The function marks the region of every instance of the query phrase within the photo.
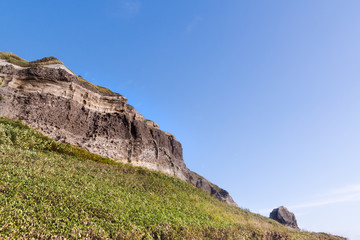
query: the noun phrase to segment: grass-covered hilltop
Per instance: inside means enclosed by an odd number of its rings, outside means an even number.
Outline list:
[[[18,56],[13,53],[9,52],[0,52],[0,59],[3,59],[10,63],[23,67],[29,67],[39,65],[44,65],[59,64],[63,64],[61,61],[54,57],[45,57],[41,59],[32,61],[28,61]]]
[[[322,233],[312,233],[289,229],[272,220],[250,212],[221,202],[202,191],[185,182],[158,172],[119,163],[71,145],[57,142],[16,121],[0,118],[0,239],[325,239],[344,239]]]

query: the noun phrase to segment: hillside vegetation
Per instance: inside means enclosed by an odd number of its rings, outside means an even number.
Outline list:
[[[77,76],[77,79],[81,82],[85,83],[86,84],[92,88],[97,89],[99,92],[104,93],[110,94],[114,94],[110,89],[97,85],[94,84],[85,79],[81,76],[79,76],[81,75]]]
[[[10,63],[23,67],[27,67],[39,65],[61,64],[63,64],[61,61],[54,57],[46,57],[38,60],[32,61],[28,61],[10,52],[0,52],[0,59],[3,59]]]
[[[239,208],[230,206],[221,202],[202,191],[180,180],[161,173],[118,163],[70,145],[56,142],[20,123],[5,119],[0,119],[0,238],[19,239],[179,239],[343,239],[329,235],[290,230],[272,220]]]

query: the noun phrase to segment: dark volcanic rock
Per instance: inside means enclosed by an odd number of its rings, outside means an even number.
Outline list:
[[[208,181],[208,180],[194,172],[190,171],[190,175],[189,179],[191,184],[201,189],[220,200],[221,201],[227,203],[231,205],[237,206],[233,199],[232,198],[227,191]]]
[[[35,67],[26,68],[17,72],[18,75],[29,79],[38,80],[43,80],[56,82],[57,81],[63,81],[67,82],[76,81],[77,77],[73,75],[69,74],[69,73],[62,69],[57,69],[47,68],[39,66],[33,66]]]
[[[126,104],[128,99],[117,93],[102,92],[92,84],[81,81],[74,75],[63,69],[38,66],[23,68],[6,65],[0,67],[0,115],[16,119],[21,117],[23,121],[37,129],[46,135],[59,141],[76,145],[85,148],[89,151],[118,161],[159,171],[179,178],[207,192],[220,200],[229,204],[237,206],[227,191],[220,188],[198,175],[190,171],[184,164],[181,143],[171,134],[160,130],[158,125],[154,122],[146,119],[132,107]]]
[[[299,229],[298,224],[297,226],[297,221],[293,212],[288,211],[288,209],[283,206],[278,207],[280,208],[275,208],[270,214],[270,218],[277,221],[282,224],[288,227]]]

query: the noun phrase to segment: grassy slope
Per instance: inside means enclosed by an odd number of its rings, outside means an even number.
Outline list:
[[[260,239],[267,234],[284,237],[276,239],[338,239],[325,234],[316,234],[289,230],[276,222],[245,210],[227,205],[186,183],[177,179],[160,173],[113,162],[112,160],[89,153],[82,149],[66,144],[58,143],[19,123],[0,118],[0,237],[21,238],[83,238],[104,239],[108,238],[123,239]]]

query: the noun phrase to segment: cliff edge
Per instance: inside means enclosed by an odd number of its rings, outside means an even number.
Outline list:
[[[172,134],[162,131],[156,123],[150,120],[146,119],[131,106],[127,104],[127,98],[110,90],[93,84],[76,75],[60,61],[53,57],[44,58],[33,62],[29,62],[13,54],[0,52],[0,116],[16,119],[20,119],[50,137],[61,142],[65,142],[85,148],[90,152],[111,158],[117,161],[156,170],[179,178],[207,192],[218,199],[231,205],[237,206],[227,191],[223,190],[197,174],[189,170],[184,163],[181,144]]]

